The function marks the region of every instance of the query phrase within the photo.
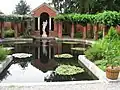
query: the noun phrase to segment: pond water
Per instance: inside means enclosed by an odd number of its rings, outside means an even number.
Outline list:
[[[55,75],[54,74],[54,70],[61,64],[66,64],[78,66],[80,67],[79,63],[78,65],[78,59],[77,61],[78,55],[83,54],[84,51],[75,51],[70,48],[80,47],[85,48],[87,47],[87,45],[78,43],[70,43],[72,44],[66,43],[58,42],[51,40],[43,40],[39,42],[29,43],[24,43],[26,42],[17,43],[5,44],[2,46],[9,47],[14,47],[14,50],[13,48],[12,53],[28,53],[32,54],[32,57],[24,59],[18,59],[14,58],[14,59],[10,64],[0,75],[0,79],[1,83],[33,83],[46,82],[63,81],[71,81],[71,79],[64,79],[59,77]],[[94,77],[93,77],[86,72],[84,72],[80,74],[75,76],[72,80],[76,81],[87,80],[93,80],[96,78]],[[74,58],[70,59],[67,62],[63,60],[62,61],[58,61],[58,60],[54,58],[54,55],[59,54],[65,54],[63,53],[68,53],[74,56]]]

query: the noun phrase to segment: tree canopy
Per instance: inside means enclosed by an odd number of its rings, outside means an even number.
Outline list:
[[[118,11],[120,10],[120,4],[119,0],[52,0],[52,4],[53,3],[56,10],[60,13],[92,13],[101,12],[105,10]]]
[[[20,0],[20,2],[16,5],[15,10],[13,13],[16,14],[24,15],[29,13],[30,11],[30,7],[31,6],[27,5],[26,1],[22,0]]]

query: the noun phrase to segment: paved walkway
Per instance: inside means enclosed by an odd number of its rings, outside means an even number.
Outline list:
[[[31,84],[13,84],[9,85],[7,84],[3,84],[1,85],[0,83],[0,90],[120,90],[120,82],[111,82],[111,83],[100,81],[80,81],[76,82],[55,82],[49,83],[51,82],[47,83]]]

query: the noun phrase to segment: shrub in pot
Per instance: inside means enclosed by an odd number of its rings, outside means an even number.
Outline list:
[[[117,57],[109,59],[107,64],[106,71],[106,76],[108,79],[112,79],[113,80],[117,79],[119,75],[120,67],[119,68],[120,63],[119,60],[120,62],[120,57]]]
[[[106,38],[107,40],[108,38],[108,47],[105,48],[107,48],[104,54],[105,54],[105,58],[107,61],[106,73],[106,77],[113,80],[117,79],[119,74],[120,68],[119,69],[120,63],[120,43],[119,38],[120,40],[119,36],[120,37],[117,33],[115,29],[112,27],[109,32]]]

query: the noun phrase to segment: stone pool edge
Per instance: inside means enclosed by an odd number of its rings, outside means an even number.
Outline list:
[[[5,60],[0,63],[0,73],[2,73],[2,72],[9,64],[13,59],[12,55],[8,55]]]
[[[106,73],[98,67],[92,62],[85,57],[85,55],[79,55],[78,58],[79,61],[78,61],[80,65],[83,65],[81,66],[85,67],[93,74],[99,79],[98,81],[102,80],[100,81],[107,82],[120,82],[120,73],[118,79],[116,80],[111,80],[107,78],[106,77]]]

